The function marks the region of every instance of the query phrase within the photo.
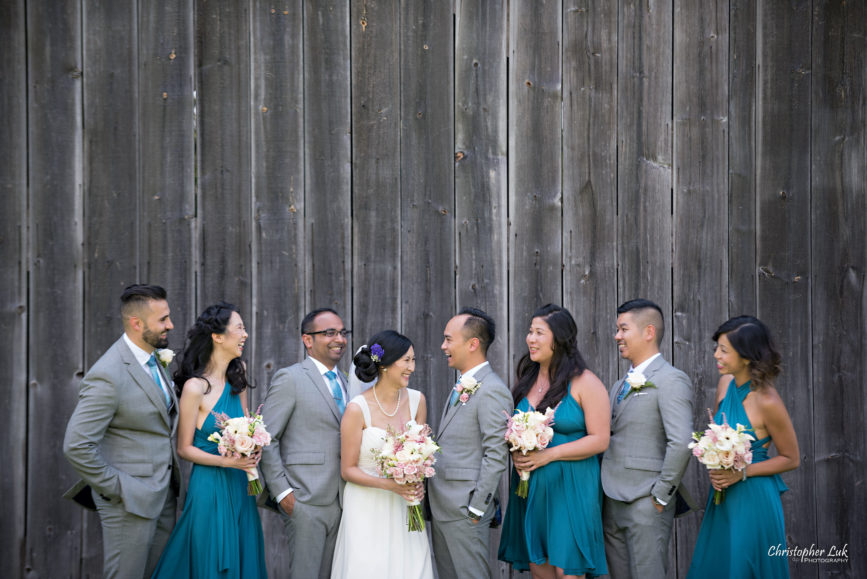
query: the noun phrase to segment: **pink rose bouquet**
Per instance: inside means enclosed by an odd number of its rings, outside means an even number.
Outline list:
[[[711,415],[708,427],[703,433],[697,432],[692,434],[693,441],[688,445],[695,457],[710,470],[727,469],[741,471],[752,462],[751,441],[755,440],[753,436],[747,433],[748,428],[738,423],[734,429],[727,423],[723,413],[723,425],[716,424]],[[718,505],[724,500],[725,490],[719,491],[715,489],[714,504]]]
[[[520,450],[524,454],[530,451],[546,448],[553,437],[553,431],[551,427],[556,409],[548,408],[544,414],[537,411],[524,412],[519,410],[509,417],[505,438],[511,447],[510,451]],[[519,471],[520,479],[516,492],[517,496],[524,498],[528,496],[530,472]]]
[[[420,425],[413,421],[406,423],[404,431],[398,434],[390,428],[387,432],[382,448],[374,451],[377,467],[381,476],[392,479],[399,484],[419,483],[436,475],[434,466],[435,460],[434,454],[441,448],[432,440],[430,426]],[[425,527],[420,501],[409,503],[408,510],[408,531],[423,531]]]
[[[218,452],[223,456],[250,456],[261,451],[261,448],[271,443],[271,437],[267,430],[260,413],[261,405],[255,414],[233,418],[229,418],[225,413],[214,413],[219,431],[211,434],[207,440],[218,443]],[[248,495],[258,495],[263,489],[257,469],[254,467],[245,471],[248,476]]]

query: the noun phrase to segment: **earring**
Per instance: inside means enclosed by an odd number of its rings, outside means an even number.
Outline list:
[[[387,371],[387,368],[383,368],[382,371],[384,373],[388,372]]]

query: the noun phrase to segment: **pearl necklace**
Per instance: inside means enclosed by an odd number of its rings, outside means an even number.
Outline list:
[[[391,413],[386,412],[378,399],[376,392],[376,386],[373,387],[373,392],[375,400],[379,408],[384,415],[388,417],[394,417],[397,413],[399,409],[401,400],[402,390],[399,390],[398,395],[397,404],[395,410]]]

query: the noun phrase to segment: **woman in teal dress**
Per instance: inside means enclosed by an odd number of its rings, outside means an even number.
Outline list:
[[[217,429],[214,413],[224,413],[231,417],[243,416],[247,411],[246,389],[253,386],[247,382],[244,364],[239,360],[248,336],[237,308],[223,301],[207,308],[189,331],[179,370],[174,375],[174,382],[181,385],[179,396],[178,455],[194,463],[182,515],[174,529],[153,576],[157,578],[229,578],[242,579],[267,577],[262,529],[255,498],[248,495],[246,470],[256,468],[258,457],[237,458],[219,455],[216,443],[207,440]]]
[[[549,407],[556,409],[553,424],[554,436],[547,448],[527,453],[513,452],[512,457],[516,470],[512,475],[511,490],[499,548],[499,559],[511,563],[516,570],[529,570],[534,578],[547,579],[603,575],[607,573],[601,516],[602,496],[598,455],[607,448],[610,434],[610,406],[608,394],[603,384],[587,367],[577,347],[577,327],[570,313],[562,307],[550,304],[534,312],[526,339],[528,351],[519,362],[513,395],[516,408],[523,411],[537,409],[542,412]],[[515,494],[518,482],[517,470],[530,472],[528,497],[524,500]]]
[[[780,355],[774,345],[767,327],[754,316],[740,316],[728,320],[712,335],[717,344],[714,355],[721,378],[718,385],[716,423],[721,424],[725,421],[733,427],[739,423],[745,425],[756,439],[752,444],[753,461],[743,471],[729,470],[709,470],[712,489],[726,492],[720,505],[714,504],[714,492],[710,494],[688,574],[690,578],[772,579],[789,576],[787,558],[784,554],[786,543],[781,495],[787,489],[779,474],[796,468],[799,464],[799,450],[795,432],[789,415],[773,383],[780,370]],[[773,440],[779,454],[768,459],[768,447]]]

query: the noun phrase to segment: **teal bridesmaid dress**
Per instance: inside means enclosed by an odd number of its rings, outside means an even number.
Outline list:
[[[518,483],[518,474],[512,468],[511,491],[498,553],[498,559],[512,564],[515,569],[524,571],[529,569],[529,563],[540,564],[549,563],[564,570],[565,574],[596,576],[607,574],[602,525],[602,493],[598,455],[576,461],[554,461],[532,472],[529,482],[528,498],[522,499],[515,494]],[[554,434],[550,447],[578,440],[587,434],[583,409],[571,395],[567,394],[556,409],[553,426]],[[517,405],[517,410],[526,411],[530,409],[528,401],[524,399]]]
[[[713,488],[711,488],[687,578],[702,579],[729,578],[734,579],[772,579],[789,577],[788,561],[784,555],[774,555],[773,552],[787,549],[781,495],[787,488],[779,475],[751,477],[728,488],[721,504],[715,506]],[[752,428],[743,405],[744,400],[750,391],[750,381],[737,388],[733,379],[714,419],[720,425],[724,418],[733,427],[739,423]],[[771,440],[769,436],[752,442],[753,464],[768,460],[768,454],[764,445]]]
[[[256,497],[247,495],[247,473],[238,469],[194,464],[182,515],[175,527],[154,573],[153,578],[225,578],[242,579],[267,577],[262,527],[256,504]],[[212,454],[218,454],[217,444],[208,440],[208,436],[218,430],[213,412],[206,419],[201,429],[195,430],[194,443],[196,447]],[[223,393],[213,409],[214,413],[224,413],[231,417],[243,416],[243,411],[239,395],[232,395],[230,385],[226,384]]]

